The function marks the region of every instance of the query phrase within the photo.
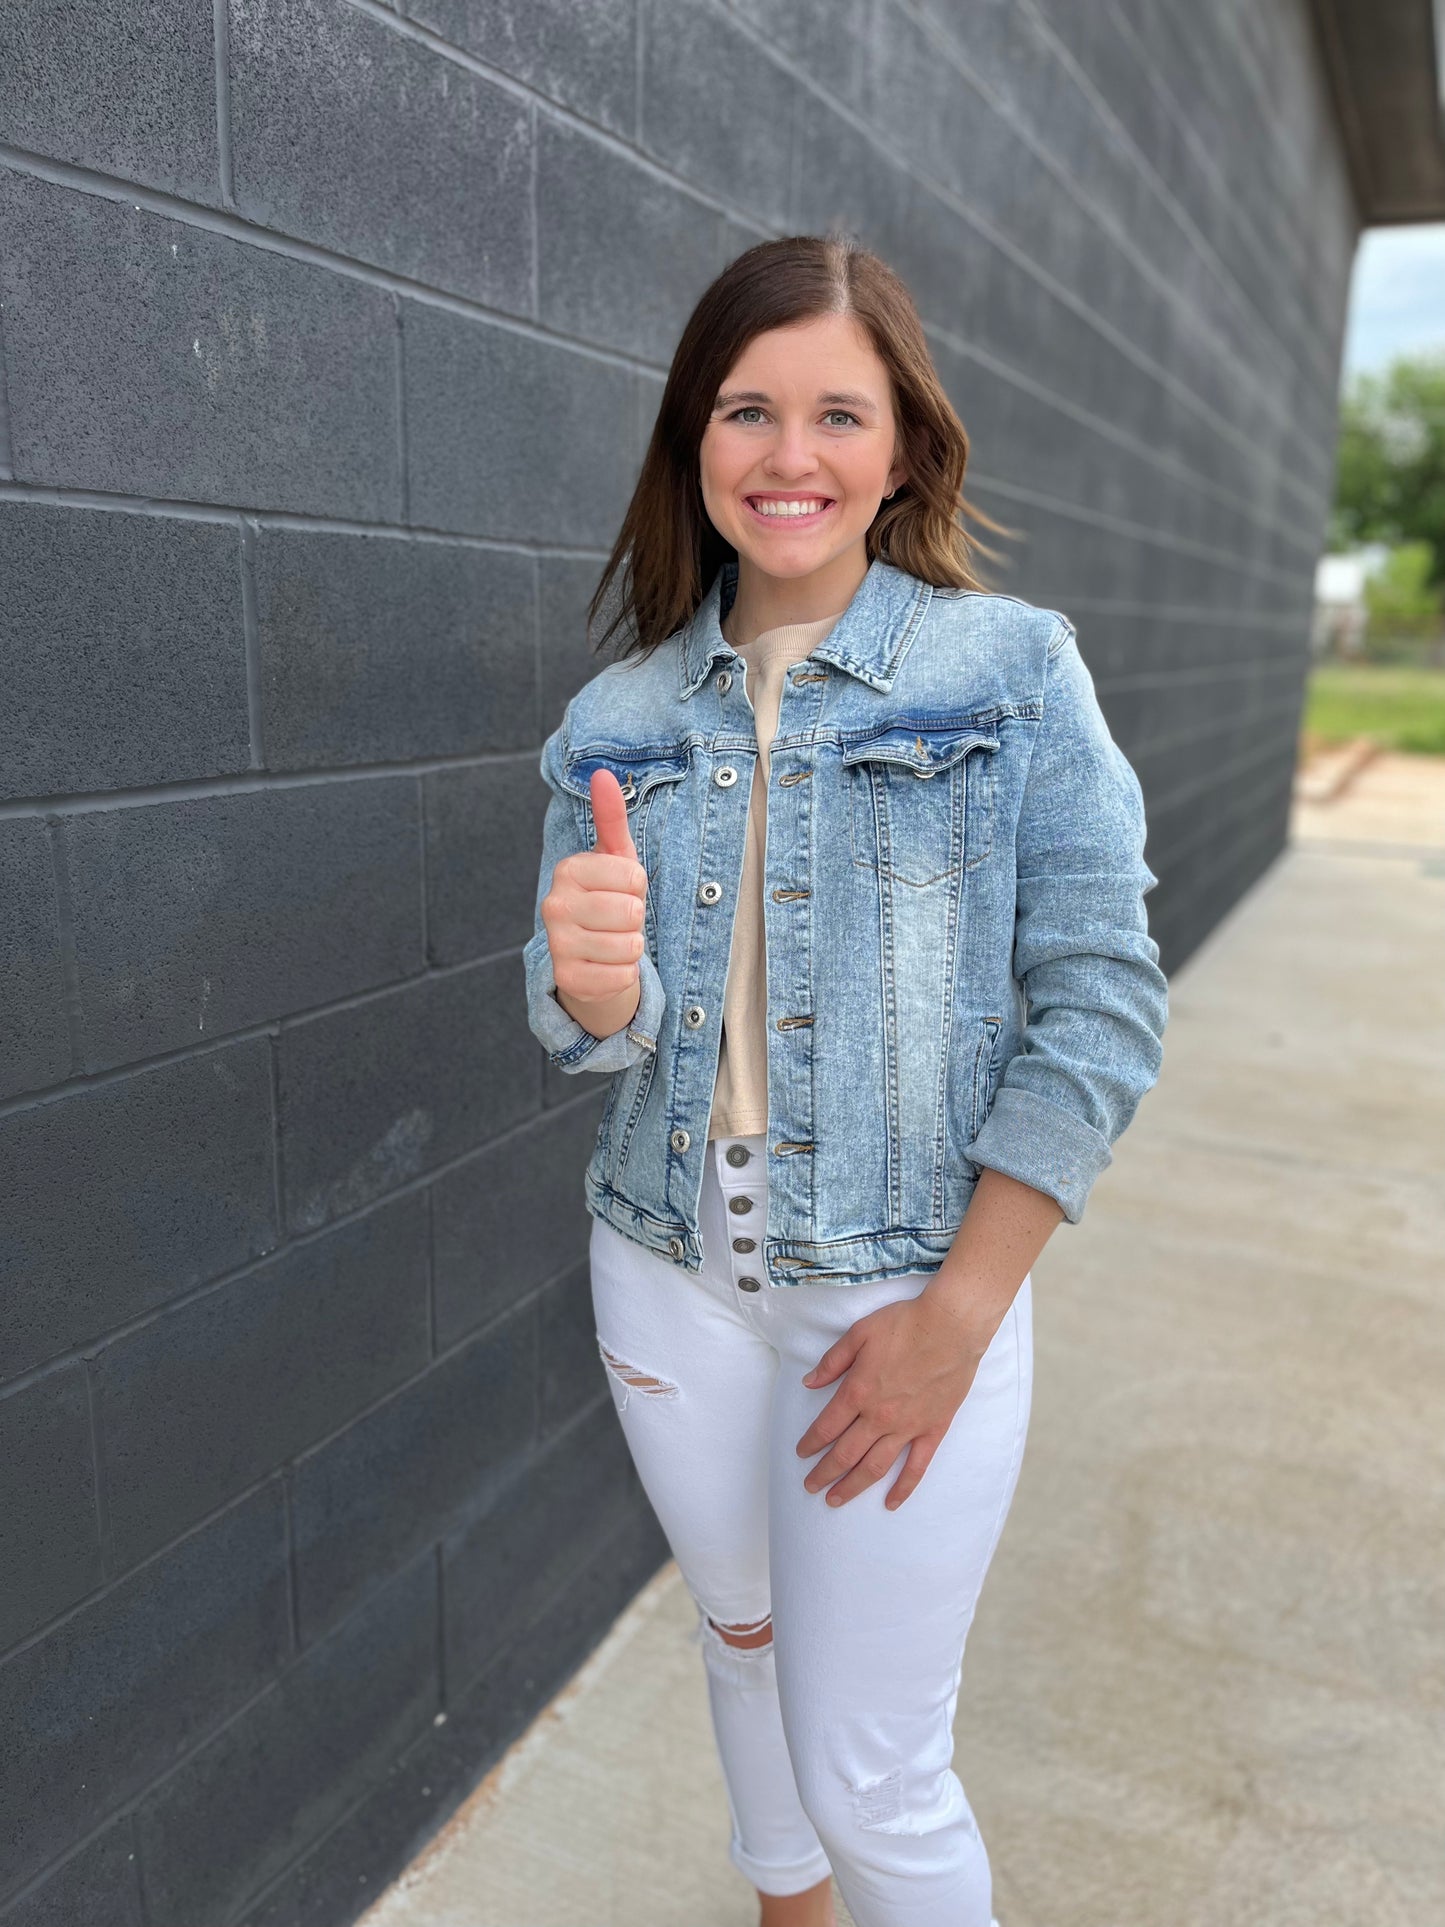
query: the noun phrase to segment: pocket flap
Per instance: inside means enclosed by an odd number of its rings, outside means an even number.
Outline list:
[[[571,751],[564,765],[560,780],[563,788],[590,803],[590,777],[597,768],[606,768],[616,775],[629,811],[656,784],[679,781],[687,772],[690,757],[685,747],[674,750],[632,749],[610,745],[595,745]]]
[[[902,766],[920,777],[929,777],[953,765],[974,749],[998,750],[998,721],[982,722],[972,718],[954,719],[899,717],[844,742],[842,760],[844,767],[859,762],[881,761]]]

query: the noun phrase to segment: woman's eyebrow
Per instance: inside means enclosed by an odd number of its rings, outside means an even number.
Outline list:
[[[876,404],[866,395],[847,392],[833,392],[820,395],[818,401],[820,405],[851,408],[876,414]],[[715,405],[716,409],[746,405],[771,405],[771,397],[760,391],[730,391],[718,395]]]

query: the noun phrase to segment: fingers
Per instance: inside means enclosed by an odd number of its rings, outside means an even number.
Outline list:
[[[903,1470],[885,1498],[885,1507],[895,1511],[919,1484],[937,1449],[938,1441],[919,1437],[913,1441]]]
[[[812,1456],[841,1436],[863,1409],[857,1397],[858,1387],[850,1381],[842,1386],[816,1416],[798,1442],[795,1449],[799,1456]]]
[[[860,1348],[864,1334],[862,1328],[865,1321],[859,1321],[825,1351],[820,1360],[802,1380],[804,1384],[815,1388],[830,1382],[851,1366]]]
[[[866,1433],[857,1422],[803,1481],[808,1491],[817,1491],[829,1485],[825,1501],[832,1506],[842,1505],[881,1479],[890,1469],[909,1442],[893,1433],[876,1435],[865,1445]]]
[[[635,856],[613,854],[592,850],[572,853],[559,860],[553,873],[551,891],[577,897],[615,894],[630,897],[640,905],[645,899],[648,886],[647,873]],[[596,907],[588,905],[589,914]]]

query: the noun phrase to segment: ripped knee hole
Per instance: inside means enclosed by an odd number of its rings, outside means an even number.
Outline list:
[[[725,1642],[736,1649],[747,1650],[759,1649],[771,1643],[772,1635],[771,1613],[756,1621],[724,1625],[709,1616],[708,1622]]]
[[[679,1393],[676,1385],[641,1371],[636,1367],[616,1357],[599,1338],[598,1343],[600,1354],[609,1371],[625,1385],[642,1391],[649,1396],[662,1397],[676,1397]]]

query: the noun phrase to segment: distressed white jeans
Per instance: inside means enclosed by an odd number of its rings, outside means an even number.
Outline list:
[[[869,1284],[769,1287],[759,1259],[766,1208],[764,1136],[711,1140],[700,1205],[704,1268],[690,1275],[593,1218],[590,1272],[597,1337],[632,1457],[696,1607],[713,1723],[731,1810],[730,1860],[764,1894],[796,1894],[833,1873],[858,1927],[991,1927],[990,1860],[951,1758],[966,1635],[1017,1484],[1029,1417],[1032,1385],[1031,1276],[1026,1278],[919,1485],[896,1511],[883,1505],[907,1455],[862,1493],[835,1507],[802,1483],[821,1456],[799,1457],[795,1444],[844,1380],[809,1389],[800,1380],[860,1316],[925,1289],[932,1274],[916,1273]],[[771,1642],[740,1648],[718,1634],[760,1635],[771,1625]]]

